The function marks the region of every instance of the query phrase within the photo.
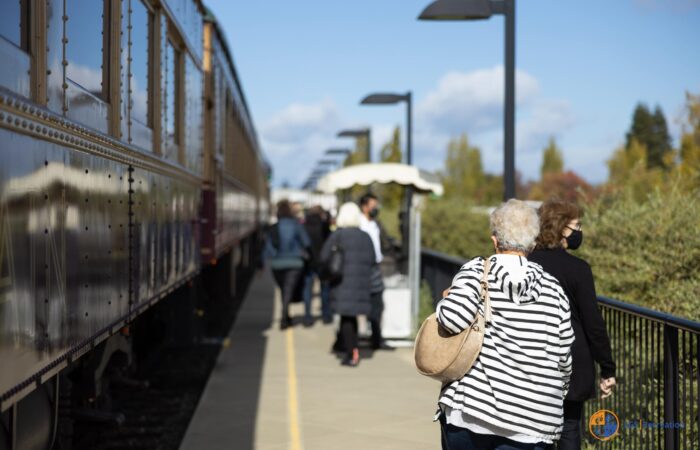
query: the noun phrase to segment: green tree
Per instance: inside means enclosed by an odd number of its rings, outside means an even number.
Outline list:
[[[365,137],[358,137],[356,140],[355,147],[352,151],[347,157],[344,162],[345,167],[358,164],[362,164],[367,162],[366,158],[367,140]]]
[[[661,108],[657,105],[653,113],[649,109],[646,104],[640,103],[636,106],[634,113],[631,126],[626,136],[626,143],[625,148],[629,150],[635,140],[646,148],[646,162],[648,168],[667,168],[669,161],[668,155],[672,153],[671,139],[668,129],[665,117]]]
[[[344,167],[360,164],[363,164],[367,162],[366,157],[367,139],[364,137],[360,137],[356,139],[355,147],[346,158],[343,164]],[[347,199],[357,199],[369,190],[369,188],[362,186],[356,185],[340,193],[340,198]]]
[[[556,174],[562,172],[564,164],[562,152],[558,147],[554,138],[550,137],[549,143],[543,151],[543,160],[541,168],[541,175],[543,179],[546,174]]]
[[[504,192],[504,183],[502,175],[489,174],[485,174],[483,186],[479,189],[477,198],[480,205],[498,205],[503,200]],[[516,193],[519,185],[517,176],[518,174],[516,171]]]
[[[389,213],[398,213],[401,205],[401,201],[403,197],[403,187],[397,184],[393,183],[381,186],[376,190],[384,209]],[[399,163],[402,161],[401,138],[401,131],[399,127],[396,127],[393,132],[391,140],[382,147],[380,154],[381,161],[388,163]]]
[[[486,207],[475,207],[467,200],[443,197],[436,199],[429,199],[421,216],[422,227],[421,240],[423,247],[451,255],[466,258],[478,256],[487,256],[493,254],[493,245],[490,239],[489,216]]]
[[[685,110],[686,116],[683,120],[682,125],[683,131],[681,136],[679,173],[681,181],[686,188],[695,189],[700,188],[700,95],[694,95],[690,93],[686,93],[686,105]]]
[[[633,139],[627,148],[618,148],[607,163],[609,171],[608,190],[613,190],[628,189],[636,199],[640,201],[646,197],[650,189],[661,187],[663,185],[666,178],[661,168],[655,168],[649,169],[647,159],[647,150],[646,146],[635,139]]]
[[[661,108],[657,104],[653,116],[653,142],[647,143],[648,149],[648,165],[650,168],[657,167],[669,169],[672,163],[668,158],[672,153],[672,143],[666,119]]]
[[[470,146],[466,134],[464,134],[458,139],[452,139],[448,145],[448,154],[445,163],[445,168],[441,176],[443,183],[446,197],[456,197],[474,201],[479,200],[480,189],[483,189],[486,179],[483,168],[481,157],[480,149],[474,146]]]

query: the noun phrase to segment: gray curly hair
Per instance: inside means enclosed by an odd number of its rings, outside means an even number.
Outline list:
[[[499,251],[516,251],[528,254],[534,248],[540,227],[539,220],[536,210],[525,202],[515,199],[511,199],[501,205],[490,214],[490,226],[492,235],[496,238]]]

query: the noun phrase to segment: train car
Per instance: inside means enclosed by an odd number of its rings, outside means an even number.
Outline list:
[[[6,0],[0,5],[0,246],[0,411],[0,449],[50,449],[56,433],[60,375],[80,367],[82,378],[92,380],[85,396],[99,397],[102,372],[115,355],[131,359],[129,325],[140,319],[144,311],[221,260],[249,263],[269,210],[269,167],[261,153],[231,53],[215,20],[199,0]]]
[[[204,38],[205,95],[207,108],[206,117],[206,149],[204,165],[202,253],[205,262],[214,262],[223,254],[234,249],[234,259],[248,258],[249,245],[255,241],[248,238],[269,218],[269,189],[267,181],[270,174],[269,166],[260,153],[255,132],[241,85],[231,54],[223,33],[212,13],[208,12],[205,19]]]

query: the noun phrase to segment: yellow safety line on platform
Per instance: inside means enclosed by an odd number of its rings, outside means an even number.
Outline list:
[[[286,332],[287,361],[288,383],[288,399],[289,415],[290,437],[291,450],[302,450],[299,424],[298,403],[298,389],[295,362],[294,341],[293,329],[289,327]]]

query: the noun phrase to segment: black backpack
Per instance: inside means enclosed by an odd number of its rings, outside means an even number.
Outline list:
[[[338,240],[336,235],[334,241],[332,244],[330,256],[322,268],[322,277],[333,285],[341,282],[343,274],[344,258],[344,251]]]

